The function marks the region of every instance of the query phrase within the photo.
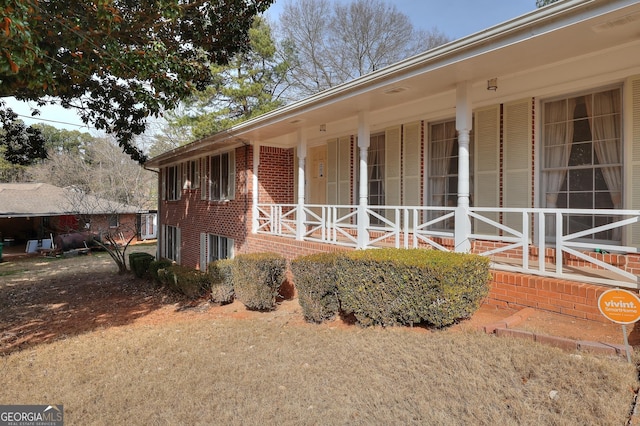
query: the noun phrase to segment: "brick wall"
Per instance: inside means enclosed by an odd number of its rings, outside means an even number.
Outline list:
[[[210,201],[201,199],[201,191],[207,188],[200,188],[181,191],[181,199],[176,201],[160,200],[159,220],[161,224],[175,226],[181,229],[181,262],[184,266],[199,268],[200,254],[200,233],[210,233],[234,239],[236,250],[246,244],[246,235],[251,226],[251,208],[252,188],[250,183],[253,175],[253,146],[240,147],[235,149],[236,166],[235,189],[235,199],[227,201]]]
[[[260,161],[258,169],[259,195],[259,203],[278,204],[290,204],[295,203],[294,196],[295,185],[294,176],[294,160],[293,149],[287,149],[272,147],[260,146]]]
[[[542,310],[549,311],[577,318],[609,323],[610,321],[601,314],[598,308],[598,299],[602,293],[608,289],[607,287],[570,281],[506,272],[493,271],[493,278],[490,293],[485,303],[495,306],[507,308],[519,308],[530,307]]]
[[[204,232],[234,239],[236,253],[250,252],[246,236],[251,231],[252,213],[253,146],[235,148],[236,164],[235,199],[222,202],[201,199],[201,191],[207,188],[181,189],[181,199],[176,201],[161,200],[159,212],[160,224],[180,227],[181,237],[181,262],[184,266],[199,268],[200,254],[200,234]],[[259,203],[294,203],[294,158],[293,149],[286,149],[271,147],[260,147],[260,163],[258,167]]]

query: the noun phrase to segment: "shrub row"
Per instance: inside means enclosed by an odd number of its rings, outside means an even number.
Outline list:
[[[233,259],[227,259],[211,262],[207,267],[207,273],[178,265],[163,259],[151,262],[148,268],[149,274],[155,281],[189,297],[195,298],[202,296],[205,292],[210,291],[212,301],[223,304],[232,302],[236,298],[242,302],[248,309],[257,310],[275,310],[278,291],[284,280],[286,269],[286,261],[284,257],[271,253],[257,253],[253,254],[240,255]]]
[[[489,259],[475,255],[443,252],[433,250],[411,249],[380,249],[307,256],[292,260],[291,267],[304,315],[308,321],[320,322],[335,316],[340,310],[345,314],[353,314],[361,325],[408,325],[425,322],[437,327],[447,326],[459,319],[468,317],[476,311],[489,290]]]

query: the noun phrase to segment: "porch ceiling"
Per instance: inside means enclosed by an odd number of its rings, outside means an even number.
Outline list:
[[[218,134],[193,144],[192,149],[177,150],[173,154],[192,154],[199,148],[232,139],[284,146],[296,146],[298,129],[305,129],[309,139],[330,137],[331,130],[356,129],[358,111],[370,111],[372,124],[394,115],[394,111],[401,111],[403,118],[407,119],[407,111],[413,114],[452,114],[455,106],[455,88],[459,82],[471,81],[471,98],[474,107],[532,95],[532,91],[580,78],[619,72],[620,70],[640,67],[640,1],[576,0],[561,3],[558,7],[543,8],[503,24],[450,43],[294,104],[241,124],[225,134]],[[150,162],[153,167],[169,162],[173,156],[164,154]],[[497,76],[499,88],[496,92],[486,90],[487,80]],[[319,133],[319,124],[327,124],[327,133]],[[598,57],[594,64],[590,58]],[[605,56],[610,60],[600,60]]]

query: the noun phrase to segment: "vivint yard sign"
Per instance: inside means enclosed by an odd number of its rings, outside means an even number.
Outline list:
[[[598,305],[601,312],[605,317],[614,322],[621,324],[631,324],[637,322],[640,317],[640,298],[635,294],[629,291],[620,289],[612,289],[604,292],[598,299]]]

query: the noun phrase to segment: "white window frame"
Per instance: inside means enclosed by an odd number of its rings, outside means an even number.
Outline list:
[[[542,100],[541,105],[542,116],[541,123],[542,129],[541,133],[540,176],[542,203],[542,207],[559,208],[601,208],[605,209],[620,208],[623,204],[622,196],[625,190],[623,112],[624,106],[623,91],[620,85],[596,88],[585,91]],[[619,163],[601,164],[598,155],[595,144],[600,142],[604,143],[607,139],[599,141],[594,133],[594,117],[576,119],[573,115],[579,99],[592,102],[595,94],[617,91],[617,117],[614,121],[617,126],[617,132],[619,143]],[[550,167],[547,163],[547,150],[554,148],[563,150],[562,145],[550,145],[547,135],[552,134],[551,130],[547,131],[547,126],[560,125],[565,123],[567,130],[572,137],[567,150],[566,165],[558,167]],[[605,168],[609,169],[616,168],[620,170],[620,182],[618,206],[612,205],[598,206],[598,199],[603,194],[609,194],[613,192],[606,182],[606,191],[601,188],[604,178],[602,174]],[[580,228],[567,228],[569,223],[576,223],[591,218],[592,224],[584,226],[596,227],[612,221],[613,217],[598,216],[565,217],[565,232],[577,232]],[[574,146],[589,145],[591,152],[591,164],[570,164]],[[562,100],[567,108],[565,120],[556,120],[553,124],[548,116],[546,106]],[[579,190],[580,183],[572,183],[572,179],[576,179],[587,170],[592,172],[593,186],[591,191]],[[582,239],[596,241],[617,242],[621,241],[620,228],[609,231],[609,235],[594,235]],[[568,128],[586,121],[589,128],[591,139],[574,141],[576,127]],[[591,206],[572,205],[571,196],[586,199],[580,195],[591,194]],[[556,177],[557,193],[549,188],[550,173],[557,172],[564,173],[561,183]],[[547,235],[555,235],[555,223],[548,223],[547,228]],[[611,116],[615,118],[616,114],[607,114],[596,118]],[[574,110],[568,111],[571,105],[575,105]],[[586,109],[593,111],[593,104]],[[554,154],[554,158],[559,157]]]
[[[227,201],[235,199],[235,151],[229,151],[208,157],[208,179],[206,179],[208,186],[207,191],[209,200],[214,201]]]
[[[163,181],[163,199],[167,201],[176,201],[181,199],[181,165],[174,165],[172,166],[168,166],[164,168]]]
[[[234,257],[234,247],[235,241],[231,238],[215,234],[207,233],[201,233],[200,262],[201,262],[200,269],[205,270],[208,264],[216,260],[223,259],[230,259]]]
[[[162,232],[161,257],[180,263],[181,241],[181,231],[179,227],[168,225],[162,225]]]
[[[183,163],[182,167],[183,175],[183,189],[188,190],[194,189],[198,189],[200,185],[200,159],[196,159],[194,160],[189,160]]]
[[[444,207],[457,207],[458,190],[457,181],[459,177],[459,170],[455,173],[451,173],[449,168],[451,164],[447,164],[447,172],[435,175],[434,172],[434,143],[450,140],[452,144],[451,152],[448,156],[443,158],[455,159],[456,163],[459,164],[459,155],[458,134],[455,128],[455,119],[436,121],[428,123],[427,164],[427,198],[429,206]],[[473,168],[474,160],[474,135],[472,129],[469,133],[469,183],[470,205],[473,205],[473,182],[474,172]],[[454,137],[435,140],[433,128],[440,125],[445,126],[453,126]],[[445,178],[444,186],[440,193],[436,195],[433,187],[435,178]],[[452,229],[455,227],[453,218],[447,222],[442,222],[436,226],[439,229]],[[434,203],[434,196],[442,196],[442,203],[438,204]],[[456,187],[452,188],[450,184],[454,177],[456,180]],[[434,218],[442,213],[434,212]]]
[[[114,228],[118,228],[120,226],[119,215],[117,214],[112,214],[108,216],[108,220],[109,228],[114,229]]]

